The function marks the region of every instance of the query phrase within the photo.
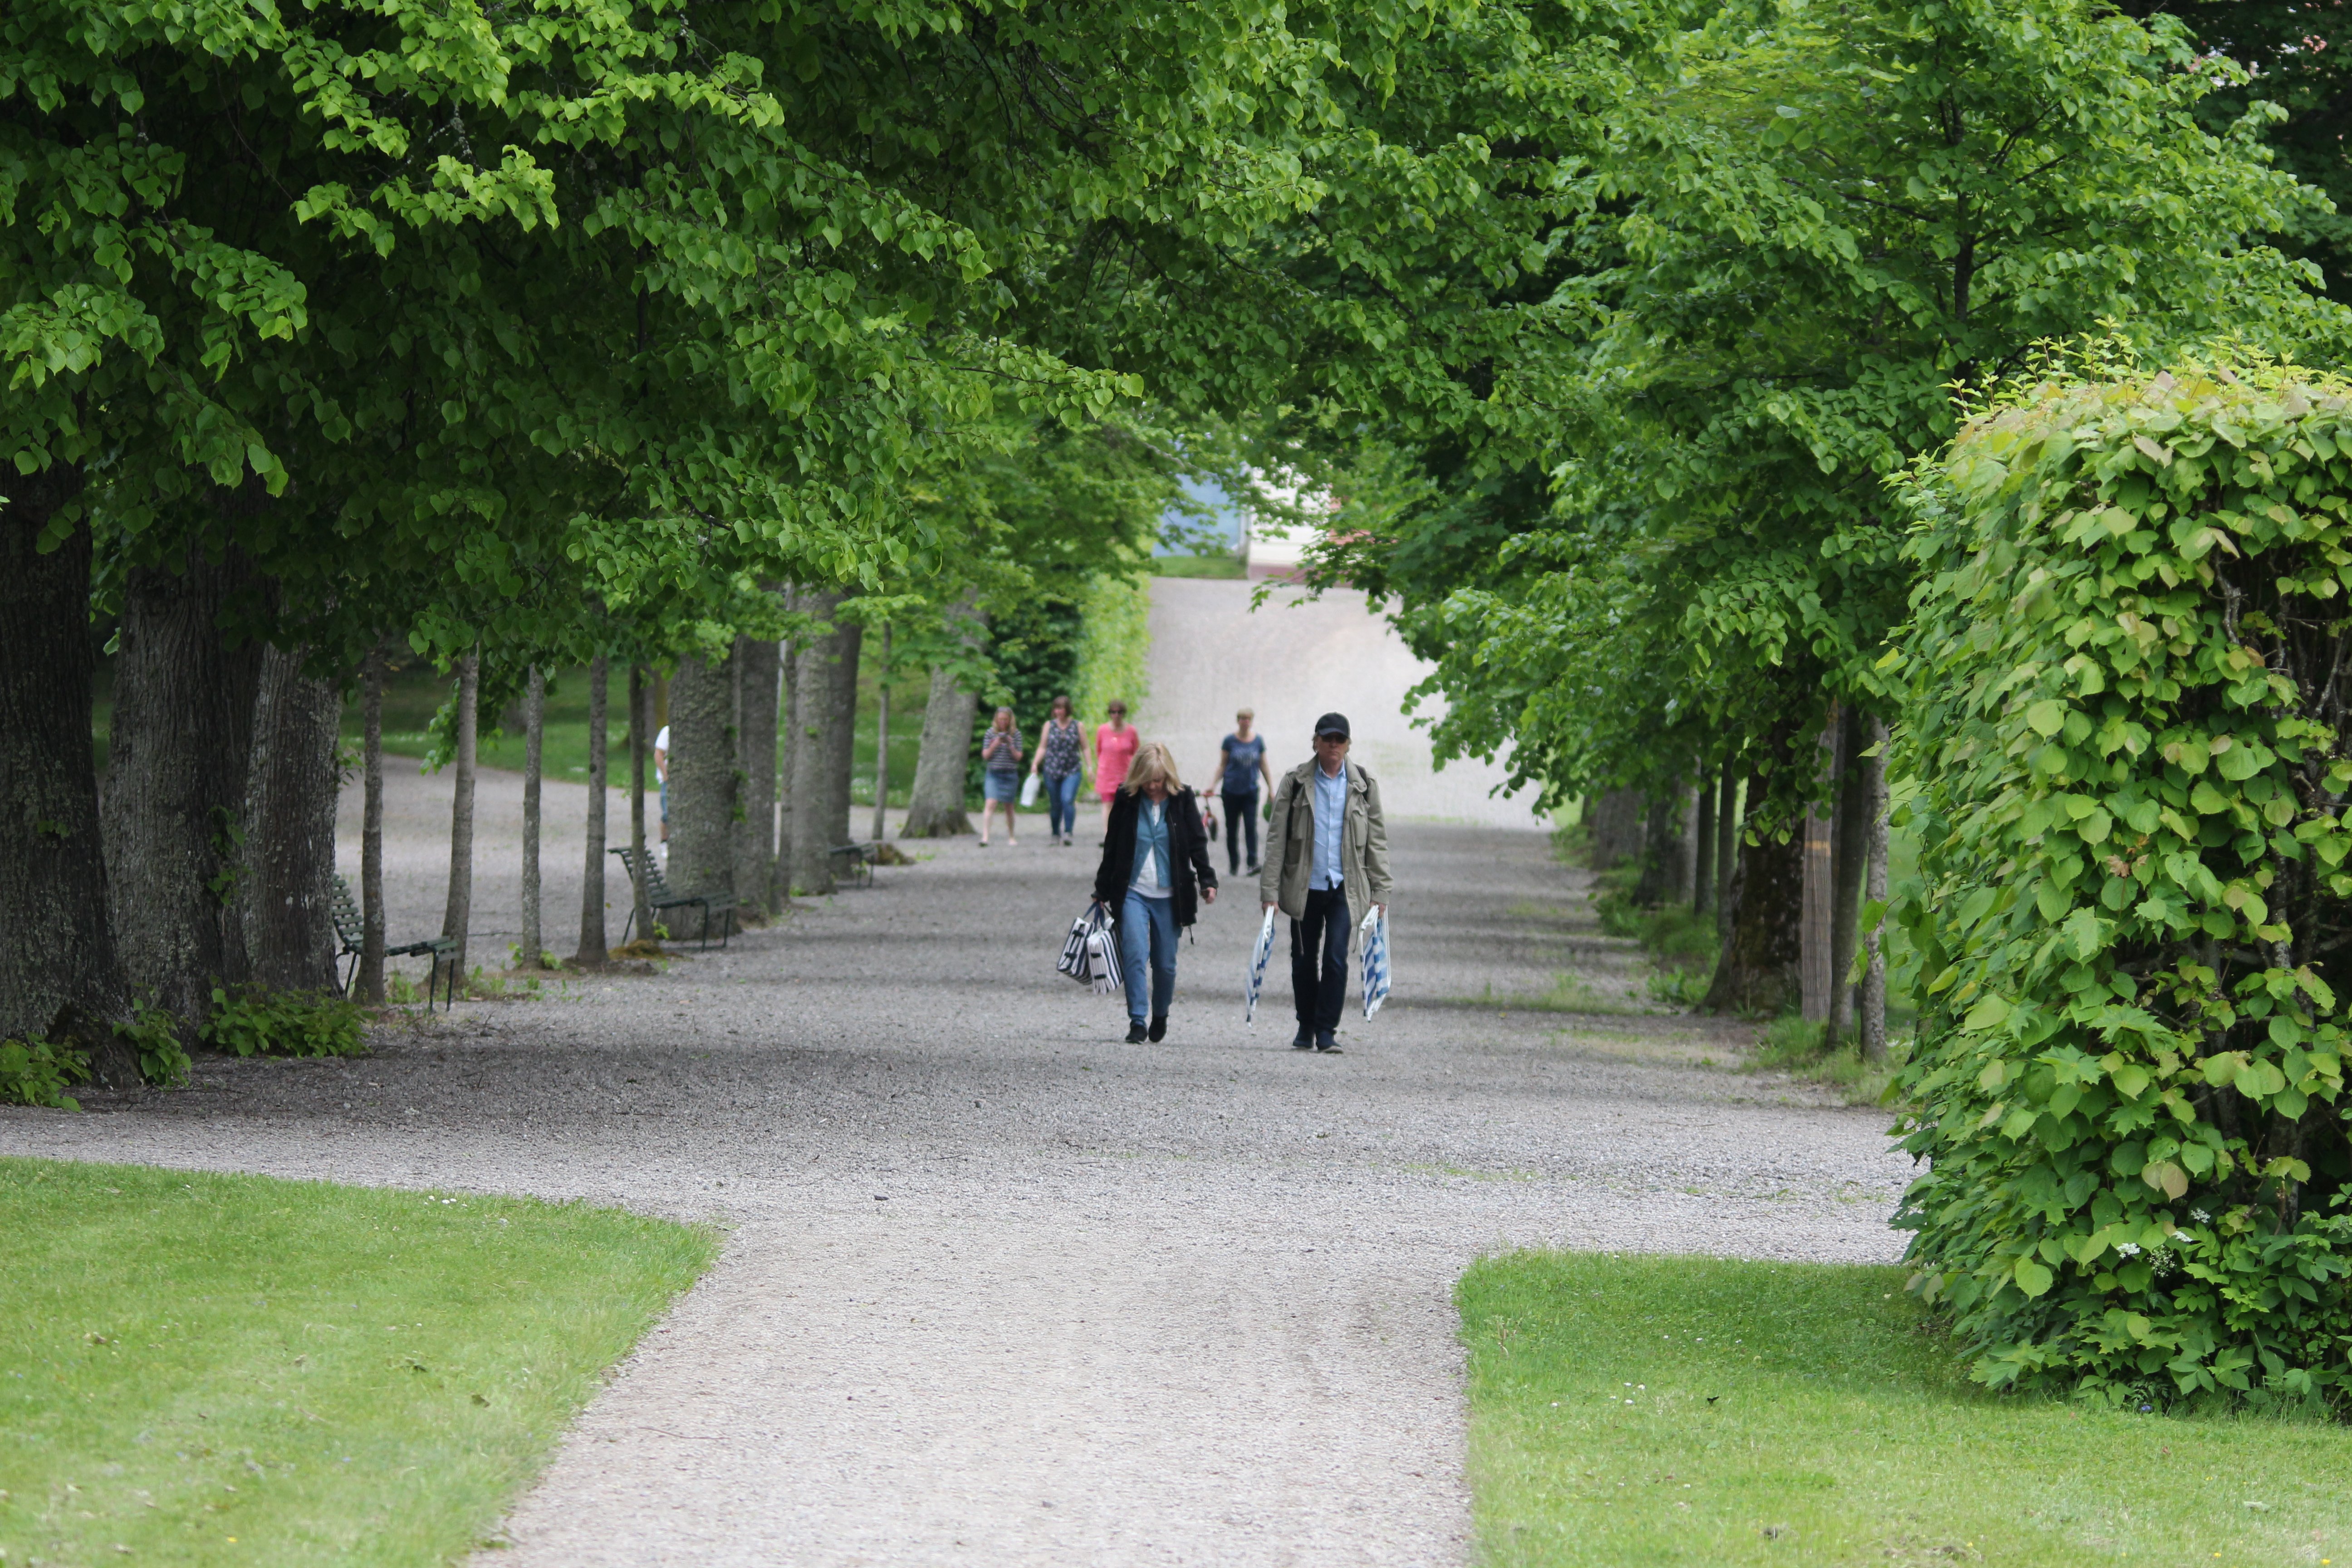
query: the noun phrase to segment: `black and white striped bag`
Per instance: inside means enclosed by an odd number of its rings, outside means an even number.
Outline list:
[[[1106,907],[1097,902],[1074,921],[1056,969],[1101,994],[1119,994],[1123,988],[1115,921]]]

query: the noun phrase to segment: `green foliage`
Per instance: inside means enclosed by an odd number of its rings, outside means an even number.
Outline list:
[[[1104,574],[1089,581],[1078,597],[1080,621],[1073,693],[1081,724],[1089,731],[1103,721],[1108,702],[1122,700],[1128,706],[1130,723],[1139,723],[1140,711],[1149,693],[1150,618],[1150,598],[1149,580]]]
[[[1902,767],[1918,778],[1919,878],[1899,908],[1923,966],[1919,1049],[1901,1078],[1906,1148],[1930,1163],[1904,1205],[1923,1296],[1949,1310],[1979,1378],[1997,1385],[2064,1386],[2108,1401],[2210,1396],[2352,1405],[2352,1152],[2346,1140],[2344,997],[2352,994],[2352,824],[2344,815],[2352,745],[2344,669],[2352,658],[2352,399],[2342,382],[2272,363],[2241,363],[2034,382],[1981,413],[1913,489],[1922,522],[1911,550],[1924,574],[1902,651],[1912,713]]]
[[[1480,1563],[1497,1568],[1623,1568],[1636,1564],[2000,1564],[2007,1568],[2084,1568],[2092,1563],[2315,1564],[2352,1529],[2352,1497],[2339,1482],[2352,1438],[2330,1422],[2242,1415],[2190,1419],[2034,1397],[2000,1397],[1966,1381],[1930,1313],[1904,1291],[1901,1268],[1699,1258],[1522,1252],[1484,1258],[1466,1270],[1455,1291],[1467,1363],[1468,1465]]]
[[[295,1563],[404,1568],[464,1561],[486,1540],[615,1363],[716,1257],[719,1240],[709,1229],[583,1204],[351,1186],[140,1166],[0,1159],[0,1234],[7,1237],[8,1268],[0,1273],[0,1352],[10,1451],[0,1504],[0,1552],[7,1563]]]
[[[188,1079],[194,1066],[179,1039],[179,1021],[166,1010],[143,998],[134,1004],[131,1020],[115,1025],[116,1035],[134,1050],[142,1079],[152,1085],[167,1088],[183,1086]]]
[[[79,1103],[65,1092],[69,1087],[87,1081],[89,1075],[86,1055],[73,1047],[39,1040],[0,1039],[0,1102],[79,1110]]]
[[[311,993],[249,986],[235,991],[215,987],[211,1016],[199,1030],[199,1040],[209,1048],[241,1057],[262,1055],[300,1058],[364,1055],[363,1012],[342,998]]]

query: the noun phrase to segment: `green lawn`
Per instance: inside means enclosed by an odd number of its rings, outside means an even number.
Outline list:
[[[2352,1562],[2352,1434],[2320,1420],[2106,1413],[2047,1400],[1992,1395],[1970,1384],[1902,1289],[1903,1269],[1527,1252],[1483,1261],[1466,1273],[1456,1292],[1469,1359],[1470,1467],[1483,1562],[1492,1564],[1946,1563],[2073,1565],[2125,1562],[2227,1568]]]
[[[612,1364],[715,1256],[716,1239],[704,1230],[602,1208],[119,1166],[0,1159],[0,1563],[437,1564],[459,1559],[488,1534]]]
[[[1151,573],[1154,576],[1223,579],[1241,579],[1248,575],[1242,559],[1235,554],[1221,553],[1206,556],[1170,555],[1153,557],[1150,563]]]

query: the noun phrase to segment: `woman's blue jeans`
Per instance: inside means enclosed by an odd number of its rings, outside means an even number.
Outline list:
[[[1168,1014],[1172,997],[1177,959],[1177,932],[1171,898],[1149,899],[1130,890],[1123,904],[1118,926],[1124,982],[1129,1018],[1139,1025]]]
[[[1043,775],[1049,814],[1049,835],[1058,837],[1075,832],[1075,802],[1080,775],[1075,772],[1061,776]]]

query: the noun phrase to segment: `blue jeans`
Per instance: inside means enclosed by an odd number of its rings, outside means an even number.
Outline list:
[[[1064,776],[1043,775],[1049,814],[1049,835],[1057,837],[1075,832],[1075,802],[1080,775],[1075,772]]]
[[[1173,917],[1171,898],[1150,899],[1130,891],[1124,900],[1118,925],[1124,983],[1130,1021],[1140,1024],[1167,1015],[1171,1002],[1176,968],[1178,933]]]

